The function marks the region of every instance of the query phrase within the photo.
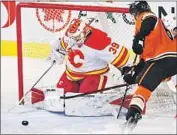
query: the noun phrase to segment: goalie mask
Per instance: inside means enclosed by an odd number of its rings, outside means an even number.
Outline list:
[[[92,31],[90,26],[84,22],[78,19],[73,19],[70,25],[65,34],[67,34],[65,35],[72,39],[76,42],[76,44],[80,45],[84,43],[87,38],[91,33],[91,31]]]
[[[147,2],[145,1],[136,1],[131,4],[130,5],[129,9],[129,13],[135,17],[136,19],[136,16],[142,13],[143,12],[147,11],[151,11],[151,9]]]

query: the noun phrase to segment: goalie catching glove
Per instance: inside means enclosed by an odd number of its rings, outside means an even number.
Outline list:
[[[58,39],[56,40],[50,44],[51,46],[51,52],[47,59],[46,60],[47,62],[51,62],[52,63],[56,62],[56,64],[60,64],[59,65],[63,63],[66,53],[66,52],[62,47],[60,44],[60,39]]]

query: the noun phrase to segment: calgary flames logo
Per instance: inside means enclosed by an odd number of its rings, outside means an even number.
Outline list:
[[[71,16],[71,12],[70,10],[54,9],[36,9],[36,15],[40,24],[47,30],[51,32],[58,32],[62,30],[69,24]]]
[[[83,65],[84,56],[82,52],[79,50],[69,50],[68,53],[68,58],[70,62],[74,67],[79,68]]]

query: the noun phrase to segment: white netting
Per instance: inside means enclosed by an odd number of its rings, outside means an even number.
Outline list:
[[[110,12],[109,13],[101,12],[78,11],[70,10],[53,9],[51,5],[51,9],[39,8],[23,8],[21,13],[22,21],[22,40],[23,46],[22,44],[23,60],[23,82],[18,82],[24,84],[24,93],[31,88],[31,87],[40,77],[47,69],[50,65],[50,63],[46,63],[45,59],[46,59],[49,54],[50,50],[49,42],[57,38],[62,36],[68,26],[69,22],[74,18],[80,17],[82,20],[87,21],[94,17],[95,21],[91,25],[102,30],[107,32],[110,37],[116,42],[129,48],[132,44],[133,37],[134,31],[134,21],[130,15],[126,13],[126,14]],[[174,98],[174,94],[170,92],[168,87],[163,88],[163,86],[158,88],[153,94],[152,98],[149,103],[149,111],[156,111],[160,112],[164,109],[166,111],[175,110]],[[50,70],[45,76],[37,85],[36,87],[47,86],[55,85],[58,81],[61,75],[65,69],[65,64],[61,65],[57,65]],[[101,3],[94,3],[97,5],[109,6],[111,4]],[[114,3],[114,6],[121,6],[121,3]]]
[[[151,96],[147,105],[147,113],[156,114],[156,113],[161,115],[172,114],[174,117],[176,114],[176,106],[177,108],[176,100],[177,96],[176,98],[176,92],[174,92],[171,90],[170,89],[166,82],[162,82],[164,83],[161,83],[158,87],[152,94],[152,96]]]

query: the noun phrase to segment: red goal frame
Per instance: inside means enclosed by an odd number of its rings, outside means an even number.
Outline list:
[[[23,63],[22,41],[22,30],[21,26],[22,22],[21,15],[21,9],[24,8],[47,8],[45,9],[53,8],[67,10],[81,10],[85,11],[100,12],[111,12],[124,13],[128,13],[128,8],[111,7],[105,6],[90,6],[78,5],[66,4],[62,4],[56,3],[58,4],[40,3],[18,3],[16,7],[16,26],[17,44],[17,50],[18,72],[18,79],[19,93],[18,95],[19,101],[23,98],[24,94],[23,76]]]

